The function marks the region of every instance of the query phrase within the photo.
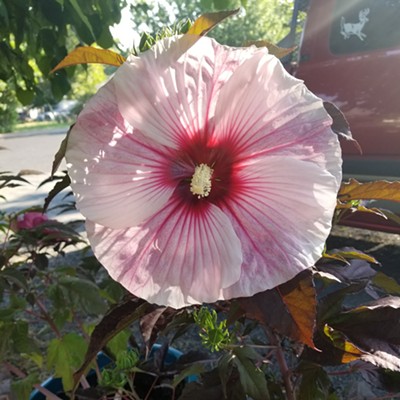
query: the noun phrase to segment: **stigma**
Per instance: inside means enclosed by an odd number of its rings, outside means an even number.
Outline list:
[[[210,193],[212,184],[212,180],[211,180],[214,170],[207,165],[203,163],[195,167],[195,170],[191,180],[190,189],[193,195],[197,196],[199,198],[207,197]]]

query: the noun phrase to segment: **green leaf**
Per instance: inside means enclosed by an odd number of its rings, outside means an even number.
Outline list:
[[[55,99],[57,100],[61,100],[66,93],[71,89],[71,86],[68,79],[67,74],[62,71],[61,71],[57,74],[56,74],[50,79],[51,89]]]
[[[0,277],[4,279],[11,284],[11,283],[16,285],[20,288],[24,290],[28,290],[27,283],[24,274],[16,269],[11,268],[7,268],[1,271],[0,272]]]
[[[40,352],[38,348],[31,337],[29,335],[29,326],[27,322],[23,321],[19,321],[14,324],[12,334],[13,348],[16,353],[23,353],[27,354]]]
[[[115,357],[121,352],[126,351],[131,333],[127,330],[123,330],[113,337],[107,344],[107,348]]]
[[[30,374],[24,378],[16,380],[11,381],[11,391],[15,399],[29,399],[31,394],[32,390],[34,384],[38,383],[38,378],[37,374]]]
[[[69,333],[60,339],[58,338],[52,340],[48,346],[47,357],[47,367],[50,369],[54,369],[54,376],[62,378],[63,387],[65,391],[70,391],[73,387],[73,373],[83,361],[85,353],[87,349],[87,344],[83,338],[77,334],[73,333]]]
[[[235,347],[232,352],[235,357],[234,362],[238,369],[241,384],[246,394],[253,398],[255,400],[266,400],[270,399],[267,387],[266,379],[264,373],[254,364],[253,360],[258,358],[258,355],[251,349],[247,347]]]
[[[4,359],[11,346],[11,338],[12,334],[13,326],[12,322],[4,322],[0,321],[0,359]]]
[[[92,36],[94,42],[96,39],[96,38],[89,20],[85,14],[83,12],[77,0],[66,0],[71,4],[75,11],[78,15],[82,21],[89,31]]]
[[[17,87],[16,92],[17,97],[20,102],[24,105],[30,105],[32,102],[34,98],[34,91],[29,89],[22,89],[19,87]]]
[[[72,304],[79,304],[83,311],[89,314],[94,315],[103,314],[106,310],[106,304],[100,294],[98,286],[94,283],[81,277],[73,277],[65,276],[60,278],[59,283],[60,286],[65,288],[71,301]]]
[[[232,0],[213,0],[214,5],[215,9],[220,10],[226,10],[232,7]],[[236,3],[235,6],[237,5]]]

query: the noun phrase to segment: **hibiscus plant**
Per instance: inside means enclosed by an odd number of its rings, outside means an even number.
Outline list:
[[[5,367],[18,378],[12,385],[18,399],[28,399],[33,386],[48,399],[255,399],[349,399],[338,376],[362,377],[372,388],[395,398],[400,396],[400,284],[378,270],[378,260],[353,248],[327,249],[325,243],[333,224],[354,212],[379,212],[362,202],[376,198],[400,201],[400,182],[342,183],[340,138],[352,140],[347,120],[333,104],[324,103],[284,69],[279,59],[288,52],[262,40],[242,48],[226,47],[205,36],[210,29],[233,12],[219,12],[166,29],[155,38],[143,34],[140,44],[127,59],[111,51],[79,46],[53,70],[81,63],[100,62],[117,66],[115,74],[84,107],[56,155],[53,173],[65,155],[68,169],[49,194],[44,209],[1,214],[0,289],[3,300],[0,312],[0,353]],[[89,246],[73,226],[54,221],[43,214],[54,196],[71,184],[78,210],[83,214]],[[49,388],[40,385],[45,370],[62,380],[64,394],[50,392]],[[25,177],[0,174],[0,188],[25,182]],[[66,248],[76,246],[76,258],[65,257]],[[170,360],[170,345],[184,353]]]

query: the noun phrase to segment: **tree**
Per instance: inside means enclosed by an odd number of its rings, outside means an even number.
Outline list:
[[[49,79],[53,98],[60,100],[70,89],[70,79],[75,69],[58,71],[55,75],[48,75],[52,68],[75,46],[81,44],[90,45],[94,43],[104,48],[110,47],[115,43],[108,27],[120,21],[122,8],[126,5],[126,0],[87,0],[83,2],[76,0],[0,0],[0,80],[15,89],[18,100],[23,104],[30,104],[34,98],[44,98],[43,93],[39,86],[42,75]],[[35,64],[40,74],[35,73]]]
[[[17,100],[14,93],[5,83],[0,81],[0,133],[11,132],[17,120]]]
[[[243,45],[246,41],[259,40],[267,40],[276,43],[289,33],[289,25],[293,8],[293,0],[287,0],[175,0],[170,3],[155,1],[151,2],[144,0],[134,0],[130,7],[133,21],[139,31],[146,27],[150,34],[154,34],[163,26],[184,18],[194,19],[204,13],[216,11],[223,9],[235,9],[243,6],[238,15],[225,21],[208,34],[221,43],[236,46]]]

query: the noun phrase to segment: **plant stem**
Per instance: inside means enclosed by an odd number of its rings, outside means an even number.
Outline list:
[[[275,346],[275,355],[280,369],[284,384],[287,400],[296,400],[295,393],[291,379],[291,372],[287,364],[283,350],[281,346],[280,341],[278,335],[273,332],[272,330],[265,326],[264,325],[264,330],[266,334],[269,339],[272,346]]]
[[[35,298],[35,301],[40,310],[42,314],[42,318],[46,321],[59,339],[62,337],[62,336],[59,330],[51,317],[48,313],[45,307],[42,303],[38,298]]]

